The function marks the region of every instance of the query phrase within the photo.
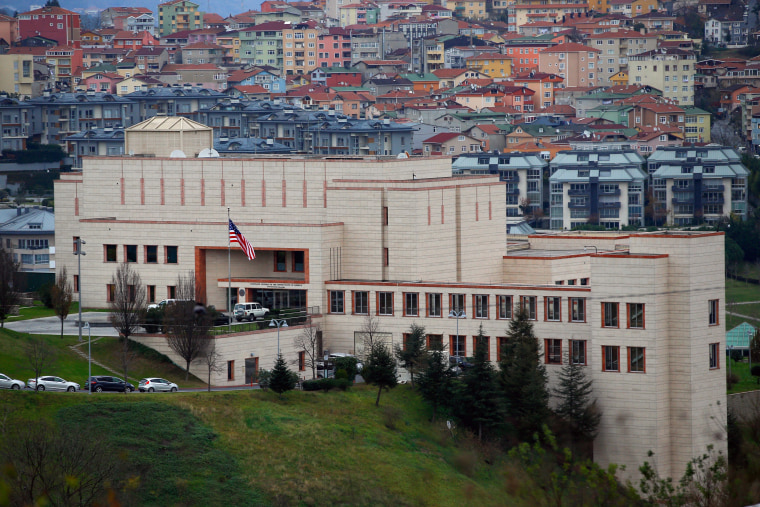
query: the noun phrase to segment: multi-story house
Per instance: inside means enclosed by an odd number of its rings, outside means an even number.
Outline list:
[[[0,90],[7,93],[18,93],[20,98],[29,98],[41,95],[43,88],[48,82],[49,75],[42,72],[48,70],[44,66],[38,63],[36,65],[32,54],[5,54],[0,56]]]
[[[158,39],[154,38],[151,32],[146,31],[138,32],[133,32],[124,30],[116,34],[113,39],[112,44],[115,49],[122,49],[137,50],[146,46],[157,46],[159,43]]]
[[[64,139],[66,143],[66,150],[73,159],[73,167],[82,168],[82,157],[89,156],[115,156],[124,154],[124,127],[106,127],[83,130]]]
[[[153,88],[166,86],[165,84],[156,78],[146,75],[137,75],[129,78],[125,78],[119,82],[116,88],[116,92],[119,96],[123,96],[133,92],[137,92]]]
[[[518,27],[532,21],[562,22],[564,18],[570,18],[571,15],[576,16],[589,10],[588,3],[584,0],[554,0],[550,3],[540,0],[519,0],[508,7],[508,12],[514,10],[514,25]]]
[[[58,87],[61,83],[69,87],[72,83],[72,75],[75,70],[82,67],[82,49],[74,46],[55,46],[57,47],[48,48],[45,53],[45,61],[51,68],[51,73]]]
[[[244,69],[232,72],[228,77],[227,81],[229,86],[250,86],[257,85],[261,86],[272,93],[286,93],[286,82],[285,78],[271,71],[257,68],[253,68],[249,70]]]
[[[468,70],[480,73],[494,79],[499,78],[503,79],[512,76],[512,66],[513,62],[512,58],[500,53],[483,53],[471,56],[465,59],[465,65]]]
[[[150,9],[143,7],[108,7],[100,12],[100,17],[101,27],[109,27],[121,30],[131,30],[127,27],[129,18],[136,19],[146,15],[151,19],[150,26],[142,27],[135,31],[148,31],[153,33],[155,22],[153,13]]]
[[[19,38],[18,18],[4,15],[0,15],[0,37],[10,44],[17,42]]]
[[[127,16],[123,24],[124,29],[135,33],[146,32],[154,36],[156,21],[152,12],[143,12],[139,14]]]
[[[438,156],[442,155],[453,156],[466,153],[477,153],[482,151],[481,141],[463,133],[449,132],[441,132],[427,139],[423,140],[423,156]]]
[[[7,150],[26,150],[27,140],[40,141],[43,127],[40,108],[26,100],[22,101],[6,97],[0,97],[0,119],[2,123],[0,130],[0,152]]]
[[[711,114],[708,112],[696,107],[684,107],[684,141],[690,143],[711,143]]]
[[[51,209],[35,207],[20,207],[15,209],[15,215],[6,220],[0,214],[0,241],[5,249],[12,252],[14,260],[20,264],[20,272],[55,273],[55,215]]]
[[[453,175],[475,175],[498,174],[500,180],[506,183],[506,213],[508,226],[528,214],[532,214],[543,208],[543,175],[547,162],[535,154],[515,152],[508,153],[490,152],[473,154],[462,154],[452,162]]]
[[[557,45],[551,42],[525,42],[523,38],[516,41],[509,41],[502,51],[512,59],[512,65],[515,72],[523,73],[528,72],[537,72],[539,69],[539,54],[541,50]]]
[[[657,102],[640,102],[642,103],[630,104],[634,107],[627,112],[628,116],[627,126],[631,128],[654,128],[659,126],[674,127],[683,132],[684,131],[685,115],[684,108],[672,104]]]
[[[633,225],[644,226],[644,189],[647,177],[642,167],[644,160],[635,150],[610,150],[608,151],[562,151],[550,162],[550,221],[552,229],[567,230],[587,224],[603,225],[609,229],[619,229],[624,226]]]
[[[227,65],[236,63],[240,63],[240,45],[241,47],[239,32],[235,31],[230,31],[224,33],[218,34],[216,38],[217,43],[224,48],[224,63]]]
[[[621,71],[627,70],[629,56],[657,49],[657,37],[653,35],[646,35],[633,30],[622,30],[612,31],[591,35],[588,41],[588,45],[600,50],[596,66],[599,78],[597,84],[605,85],[614,84],[611,78]]]
[[[733,148],[718,146],[666,148],[659,149],[652,154],[647,161],[648,171],[652,181],[654,203],[660,213],[664,214],[669,225],[689,225],[705,222],[715,223],[723,217],[733,215],[747,219],[747,199],[749,171],[742,165],[740,156]]]
[[[476,0],[472,1],[468,0],[442,0],[441,5],[446,8],[452,10],[454,14],[457,18],[476,19],[485,19],[488,17],[487,2],[484,0]]]
[[[83,68],[88,68],[108,62],[118,61],[124,58],[127,54],[129,50],[121,49],[117,50],[109,47],[87,47],[82,49]]]
[[[581,87],[594,86],[600,84],[600,75],[597,71],[602,51],[598,49],[576,43],[564,43],[539,51],[539,71],[552,74],[556,74],[563,78],[565,87]]]
[[[219,66],[224,64],[225,49],[220,45],[208,42],[191,43],[181,48],[181,56],[183,64],[211,64]]]
[[[158,22],[159,28],[159,32],[162,37],[180,31],[200,29],[204,27],[203,22],[203,13],[199,11],[199,4],[186,0],[171,0],[158,5],[159,18]]]
[[[317,46],[320,30],[316,22],[312,21],[302,23],[290,24],[282,29],[282,38],[281,45],[284,55],[282,68],[284,75],[307,74],[319,66],[318,57],[317,58],[318,50]]]
[[[267,22],[269,23],[258,24],[238,31],[241,43],[241,52],[240,59],[241,63],[272,66],[281,71],[283,67],[283,30],[288,29],[291,24],[280,21]]]
[[[227,74],[225,70],[214,64],[170,64],[165,66],[160,74],[155,75],[155,77],[168,85],[193,85],[220,91],[227,89]]]
[[[341,28],[334,27],[326,30],[321,30],[317,37],[317,65],[320,67],[350,67],[352,58],[352,33]]]
[[[670,31],[674,30],[674,26],[675,16],[671,16],[665,11],[658,11],[654,10],[654,11],[644,13],[637,15],[633,18],[633,23],[642,23],[648,32],[655,31]]]
[[[564,80],[556,74],[545,73],[541,72],[529,72],[527,73],[520,73],[513,76],[514,83],[519,86],[525,87],[536,92],[532,100],[537,108],[546,108],[554,105],[554,90],[560,88]]]
[[[134,58],[140,72],[145,73],[159,73],[163,67],[169,63],[168,51],[164,47],[147,46],[141,48],[134,52]]]
[[[80,14],[58,7],[50,6],[18,14],[18,22],[19,38],[24,39],[39,36],[54,40],[61,46],[78,46],[80,42]]]
[[[80,80],[77,88],[89,91],[95,91],[114,94],[117,92],[117,84],[125,79],[120,75],[116,73],[102,73],[98,72]]]
[[[648,85],[662,91],[663,97],[675,101],[682,106],[690,106],[694,104],[694,80],[696,59],[694,53],[676,48],[661,48],[656,50],[646,52],[628,57],[629,62],[628,66],[629,84]]]
[[[748,27],[745,14],[742,8],[713,14],[705,23],[704,30],[705,39],[714,45],[726,45],[743,46],[747,44],[748,34]]]

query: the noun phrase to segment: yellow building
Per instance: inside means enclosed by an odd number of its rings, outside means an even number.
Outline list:
[[[486,75],[491,78],[505,78],[512,75],[512,59],[505,55],[498,53],[485,53],[467,58],[465,62],[466,68]]]
[[[711,117],[710,113],[697,107],[688,107],[684,109],[684,142],[696,142],[711,143],[711,138],[710,132],[711,128]]]
[[[316,43],[319,35],[319,31],[315,22],[311,21],[305,23],[291,24],[291,28],[284,28],[282,31],[283,45],[283,73],[286,75],[303,75],[309,73],[317,67],[317,52]]]
[[[35,86],[34,71],[34,56],[31,54],[7,54],[5,55],[0,55],[0,90],[9,93],[18,93],[20,97],[36,97],[42,94],[43,81],[38,81]]]
[[[622,85],[628,85],[628,74],[624,71],[620,71],[609,78],[613,85],[613,86]]]
[[[659,6],[658,0],[634,0],[632,3],[632,16],[637,16],[658,10]]]
[[[233,31],[217,35],[216,43],[224,48],[224,58],[225,62],[234,63],[240,63],[240,39],[238,31]]]
[[[472,19],[484,19],[488,16],[486,8],[486,0],[445,0],[445,4],[444,7],[453,11],[456,17]]]

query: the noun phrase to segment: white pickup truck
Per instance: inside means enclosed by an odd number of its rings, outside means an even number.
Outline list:
[[[250,303],[240,303],[235,305],[234,312],[235,319],[239,322],[243,320],[247,320],[251,321],[263,318],[269,313],[269,309],[264,307],[259,302],[254,302]]]

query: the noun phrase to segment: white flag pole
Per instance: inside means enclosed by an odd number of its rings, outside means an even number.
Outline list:
[[[230,223],[230,207],[227,208],[228,214],[228,231],[227,235],[228,241],[228,302],[228,333],[231,333],[231,321],[233,317],[231,305],[232,296],[231,293],[231,246],[229,225]]]

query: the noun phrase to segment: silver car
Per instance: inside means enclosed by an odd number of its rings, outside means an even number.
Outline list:
[[[64,391],[73,392],[80,389],[80,385],[76,383],[67,381],[59,377],[53,376],[43,376],[36,379],[30,379],[27,381],[27,385],[30,389],[34,389],[38,391],[44,391],[48,390],[53,391]]]
[[[25,387],[24,381],[13,379],[1,373],[0,374],[0,388],[18,390]]]
[[[161,378],[142,378],[139,383],[138,388],[140,392],[176,392],[178,389],[178,385]]]

